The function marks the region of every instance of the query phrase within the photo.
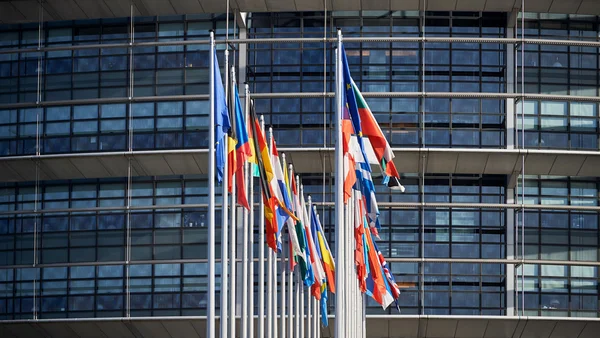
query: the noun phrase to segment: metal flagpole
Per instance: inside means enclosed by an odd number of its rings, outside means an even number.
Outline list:
[[[230,210],[231,218],[230,236],[228,245],[230,250],[229,257],[230,255],[230,276],[231,286],[229,291],[230,293],[230,300],[229,309],[230,313],[229,318],[229,333],[231,338],[236,338],[236,287],[237,283],[236,278],[236,267],[237,263],[236,254],[236,248],[237,240],[236,238],[238,221],[236,213],[237,209],[234,196],[236,196],[236,183],[233,179],[231,186],[232,186],[231,191],[232,201]],[[233,86],[235,83],[235,69],[232,65],[231,70],[231,80],[232,88],[231,95],[233,95]],[[235,100],[233,100],[233,109],[235,109]]]
[[[250,208],[249,221],[249,259],[248,283],[249,291],[249,302],[248,306],[249,310],[249,317],[248,338],[254,338],[254,250],[254,226],[255,222],[254,211],[254,185],[253,166],[248,164],[249,190],[248,196]],[[249,88],[248,84],[245,84],[246,104],[246,121],[250,121],[250,113],[251,105]]]
[[[308,286],[306,295],[307,299],[307,303],[306,304],[307,308],[306,325],[306,330],[305,328],[307,338],[311,338],[312,336],[312,327],[311,323],[312,317],[312,306],[310,286],[309,288]]]
[[[300,269],[297,269],[296,277],[295,294],[296,292],[295,299],[295,337],[299,338],[303,335],[303,331],[301,334],[301,320],[302,320],[300,316],[301,312],[301,307],[300,303],[301,299],[301,293],[303,292],[303,288],[300,287],[303,283],[302,279],[300,275]],[[297,189],[299,189],[300,197],[302,193],[299,176],[297,174],[296,179]],[[298,209],[297,213],[300,218],[302,211]],[[303,307],[302,312],[303,314]]]
[[[278,338],[278,322],[277,318],[278,314],[278,303],[277,296],[278,292],[277,275],[277,262],[278,258],[276,252],[271,251],[273,255],[273,258],[271,262],[272,267],[271,284],[271,290],[270,295],[272,307],[271,312],[272,310],[271,316],[272,320],[271,321],[273,336],[274,338]],[[273,130],[271,126],[269,129],[269,157],[272,153],[273,135]]]
[[[260,191],[259,198],[259,236],[258,247],[259,251],[258,294],[258,337],[261,338],[265,337],[265,260],[265,225],[264,204],[262,185],[259,184]],[[261,125],[264,125],[264,120],[261,116]],[[260,154],[256,152],[257,161]],[[250,123],[254,123],[254,121],[250,121]],[[253,141],[257,143],[257,140]]]
[[[336,291],[335,318],[335,337],[345,337],[343,314],[346,309],[345,299],[345,295],[347,291],[344,284],[345,280],[345,256],[344,247],[345,233],[343,190],[343,177],[344,173],[343,164],[343,151],[341,146],[342,134],[342,89],[341,59],[342,37],[341,30],[338,29],[337,34],[338,41],[337,46],[335,84],[336,109],[335,126],[336,131],[335,144],[335,203],[336,207],[334,220],[335,228],[336,262],[336,280],[339,286]]]
[[[242,230],[243,238],[242,267],[242,309],[241,320],[242,322],[240,335],[242,336],[247,337],[248,333],[248,286],[247,282],[248,270],[248,228],[249,214],[248,210],[244,209],[244,225]],[[244,166],[245,170],[244,175],[244,179],[247,187],[249,185],[248,178],[248,167],[247,162]]]
[[[300,330],[300,337],[305,338],[305,315],[307,312],[305,306],[305,299],[304,295],[305,291],[304,283],[302,280],[300,283],[300,296],[299,294],[300,302],[300,314],[299,318]],[[301,201],[304,194],[303,185],[301,184],[299,179],[298,182],[300,189],[300,195]],[[304,213],[306,212],[305,206],[301,204],[301,212]],[[301,218],[302,224],[305,222],[305,218]],[[308,261],[307,264],[311,264]]]
[[[285,254],[284,253],[288,247],[283,239],[283,229],[288,225],[284,224],[281,231],[280,235],[282,238],[282,242],[281,259],[280,263],[281,267],[280,284],[281,288],[280,295],[280,301],[281,305],[280,314],[280,337],[285,338],[286,336],[286,288],[286,281],[287,277],[286,268]],[[282,153],[282,160],[285,164],[285,154]],[[287,168],[282,168],[284,172]]]
[[[209,152],[208,156],[209,168],[209,195],[208,218],[208,294],[207,321],[207,327],[206,331],[207,337],[211,338],[215,337],[215,243],[215,151],[215,78],[214,73],[215,69],[214,58],[215,53],[214,32],[210,31],[210,87],[209,91],[210,95],[209,126]]]
[[[294,317],[295,337],[299,337],[301,336],[300,331],[300,296],[301,290],[300,285],[302,282],[301,283],[300,272],[299,268],[296,274],[296,281],[294,289],[295,295],[295,310]]]
[[[248,270],[249,266],[248,259],[248,244],[250,218],[250,212],[244,208],[244,225],[242,231],[243,250],[242,255],[242,325],[242,329],[240,336],[248,337],[248,286]],[[247,161],[244,165],[244,179],[245,185],[247,188],[250,184],[249,179],[248,165]],[[250,111],[250,101],[247,94],[246,96],[244,104],[246,112]]]
[[[229,243],[228,232],[229,221],[228,216],[229,212],[228,207],[228,174],[223,175],[222,190],[223,201],[222,204],[222,228],[221,255],[222,259],[221,276],[221,297],[220,304],[221,308],[220,317],[220,331],[221,337],[226,338],[228,334],[228,321],[229,313],[228,304],[229,274],[228,267],[229,263],[228,254],[228,247]],[[228,100],[227,102],[231,105],[232,100],[230,100],[229,93],[230,84],[229,79],[228,65],[229,53],[228,49],[225,49],[225,96]],[[224,137],[224,146],[226,151],[228,151],[228,137]],[[224,156],[224,160],[226,171],[228,166],[228,156]],[[235,203],[232,195],[232,204]],[[227,107],[231,109],[235,107]]]
[[[288,246],[289,253],[288,256],[288,269],[289,267],[288,276],[288,305],[287,303],[288,330],[287,334],[288,338],[292,338],[294,333],[293,326],[293,309],[294,311],[293,302],[293,278],[292,261],[294,258],[294,253],[290,246]],[[288,167],[288,179],[293,181],[293,166],[290,164]],[[293,196],[290,196],[292,200],[292,205],[295,205],[293,200]],[[289,229],[290,232],[296,229]],[[296,215],[298,212],[296,209]],[[288,240],[291,241],[291,239]]]
[[[274,271],[273,267],[274,253],[272,249],[268,247],[268,257],[267,264],[268,268],[267,279],[267,314],[266,318],[267,326],[267,338],[273,338],[273,298],[272,296],[274,291],[273,288],[273,275]],[[261,121],[262,129],[264,132],[264,118],[265,117],[261,116]],[[270,148],[270,141],[268,147]],[[270,155],[270,150],[269,151],[269,157]]]
[[[308,309],[307,324],[307,337],[309,338],[313,337],[313,327],[312,323],[313,317],[313,310],[312,308],[314,304],[312,300],[311,293],[311,289],[310,286],[307,290],[307,305]],[[312,198],[309,194],[308,199],[308,224],[303,225],[310,229],[310,225],[312,221]]]
[[[282,237],[282,245],[280,265],[281,266],[280,283],[280,310],[279,337],[286,338],[286,323],[285,319],[286,311],[285,306],[286,308],[286,281],[287,277],[285,256],[284,253],[286,249],[285,242]],[[283,228],[282,226],[281,236],[283,237]]]

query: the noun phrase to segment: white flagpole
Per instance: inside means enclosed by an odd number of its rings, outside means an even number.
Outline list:
[[[335,337],[346,337],[344,316],[346,309],[346,295],[347,291],[345,287],[345,263],[346,258],[345,251],[345,219],[343,193],[343,179],[336,179],[335,186],[335,215],[334,220],[336,241],[335,239],[336,251],[336,280],[340,286],[337,288],[335,310]],[[338,29],[337,34],[338,41],[336,59],[336,96],[336,110],[335,127],[336,131],[335,144],[335,178],[344,178],[343,159],[343,151],[341,143],[342,139],[342,91],[343,93],[341,52],[342,44],[342,37],[341,30]]]
[[[288,225],[284,224],[281,231],[280,235],[282,239],[281,261],[280,264],[282,268],[280,279],[280,287],[281,285],[280,298],[281,307],[280,312],[280,327],[279,331],[282,338],[286,338],[286,283],[287,275],[286,270],[286,266],[285,253],[288,246],[286,246],[283,237],[284,228]],[[282,153],[282,160],[285,164],[285,155],[286,154]],[[286,170],[286,168],[282,168],[282,172]]]
[[[229,333],[231,338],[236,338],[236,288],[237,284],[236,275],[236,267],[237,263],[236,254],[237,237],[236,239],[238,222],[237,215],[237,206],[235,202],[236,190],[236,183],[233,179],[231,192],[232,200],[230,211],[231,216],[230,239],[229,243],[228,243],[230,251],[229,255],[230,257],[230,276],[231,284],[230,290],[229,309],[230,313],[229,318]],[[232,65],[231,70],[231,80],[232,86],[235,82],[235,69]],[[235,101],[233,104],[235,110]],[[232,89],[232,95],[233,93],[233,87]]]
[[[242,321],[242,326],[240,335],[247,337],[248,335],[248,285],[247,281],[248,271],[248,232],[249,214],[248,210],[244,209],[244,219],[243,238],[242,269],[242,313],[241,317]],[[247,187],[249,185],[248,178],[248,167],[247,162],[244,167],[245,168],[244,179]]]
[[[300,337],[303,338],[305,337],[305,320],[306,320],[305,316],[306,312],[305,303],[305,294],[304,296],[305,290],[304,283],[302,280],[300,283],[300,293],[298,297],[300,298],[300,314],[299,318],[300,328]],[[303,185],[301,184],[299,179],[297,180],[300,190],[300,199],[304,194]],[[301,204],[302,212],[303,214],[305,211],[305,205]],[[301,219],[303,225],[304,227],[304,219]],[[306,262],[309,264],[311,262]]]
[[[303,283],[301,276],[300,277],[301,271],[298,267],[296,274],[295,297],[295,337],[300,338],[301,336],[300,328],[301,324],[300,325],[301,320],[300,313],[301,315],[300,308],[301,310],[300,303],[300,299],[301,291],[301,286]],[[297,189],[301,190],[300,189],[300,180],[297,174],[296,179]],[[297,211],[298,215],[300,215],[301,211]],[[298,192],[301,194],[301,191]],[[303,336],[303,331],[302,334]]]
[[[250,219],[249,236],[249,269],[248,273],[249,301],[249,319],[248,338],[254,338],[254,250],[254,224],[255,219],[254,214],[254,185],[253,166],[248,164],[249,190],[248,196],[250,208],[249,221]],[[245,84],[246,104],[246,122],[250,121],[250,93],[248,84]]]
[[[309,338],[313,337],[313,331],[314,327],[312,322],[313,320],[313,308],[314,304],[313,299],[311,296],[311,288],[308,288],[307,297],[308,314],[307,321],[307,330],[308,334],[307,337]],[[312,219],[312,196],[308,195],[308,222],[309,223],[304,226],[309,229],[311,225]]]
[[[309,287],[308,286],[306,295],[307,299],[307,308],[306,327],[306,331],[307,335],[306,336],[307,338],[311,338],[312,336],[312,327],[311,323],[312,317],[312,307],[311,292],[311,288]]]
[[[263,192],[262,189],[262,185],[259,185],[260,189],[259,200],[259,236],[258,247],[259,251],[258,294],[258,337],[261,338],[265,337],[265,260],[265,226],[264,203],[262,196]],[[261,116],[261,125],[264,125],[264,121]],[[256,153],[257,158],[262,155],[260,153]],[[254,121],[250,121],[250,123],[254,123]],[[253,141],[257,143],[257,140]],[[260,178],[263,179],[267,178]]]
[[[294,334],[293,325],[293,309],[294,311],[293,302],[293,276],[294,272],[291,268],[294,254],[293,250],[290,250],[288,245],[289,254],[288,257],[289,260],[288,265],[289,270],[288,273],[288,304],[287,308],[288,326],[288,338],[293,338],[293,332]],[[288,179],[293,181],[293,167],[291,163],[288,168]],[[292,200],[292,205],[295,205],[293,200],[293,196],[289,196]],[[295,231],[295,229],[289,229],[290,232]],[[298,212],[296,209],[296,214]]]
[[[273,275],[274,271],[273,266],[274,256],[275,256],[273,251],[269,246],[268,251],[268,259],[267,263],[268,267],[267,282],[267,315],[266,319],[267,325],[267,338],[273,338],[273,301],[273,294],[274,290],[273,285]],[[264,130],[264,118],[265,117],[261,116],[261,121],[263,132]],[[270,157],[270,138],[268,143],[269,153]],[[271,182],[267,182],[268,185]]]
[[[242,330],[240,335],[247,337],[249,336],[248,329],[248,321],[253,319],[249,319],[248,310],[249,298],[250,291],[255,289],[248,289],[248,272],[249,268],[248,255],[248,245],[250,228],[249,224],[255,221],[250,219],[250,212],[244,208],[244,217],[243,242],[242,265],[242,283],[243,287],[242,292]],[[248,161],[244,165],[244,180],[246,189],[250,186],[250,176],[248,170]],[[250,99],[247,94],[244,101],[246,113],[250,111]],[[246,190],[246,196],[247,194],[248,190]]]
[[[271,262],[272,267],[271,284],[271,291],[270,296],[272,305],[271,314],[271,321],[273,336],[274,338],[278,338],[278,322],[277,318],[278,314],[278,303],[277,296],[278,292],[277,276],[278,272],[277,265],[277,259],[278,261],[277,253],[271,251],[273,255],[273,258]],[[272,153],[273,130],[271,126],[269,129],[269,157]]]
[[[286,247],[285,241],[282,237],[282,245],[280,267],[281,265],[280,284],[280,320],[279,337],[286,338],[286,326],[285,328],[286,323],[285,319],[286,309],[285,310],[286,304],[286,278],[287,280],[286,265],[285,255]],[[283,237],[283,227],[280,235]]]
[[[228,323],[229,311],[228,306],[229,272],[228,268],[229,264],[228,251],[229,240],[228,235],[228,228],[229,224],[228,213],[228,176],[226,173],[223,178],[222,187],[222,218],[221,231],[222,235],[221,248],[222,265],[221,266],[221,295],[220,304],[221,308],[220,317],[220,336],[224,338],[228,337]],[[228,95],[230,94],[228,90],[230,86],[228,67],[229,51],[225,48],[225,95],[229,103],[233,102]],[[225,150],[228,151],[228,137],[224,137],[224,142]],[[226,171],[228,164],[228,156],[224,157]],[[235,203],[232,196],[232,204]],[[235,107],[228,107],[229,110]]]
[[[215,92],[215,78],[214,74],[215,68],[214,58],[215,52],[214,32],[210,31],[210,87],[209,91],[210,97],[209,130],[209,160],[209,175],[208,179],[209,183],[208,223],[208,296],[207,319],[207,337],[211,338],[215,337],[215,261],[215,170]]]

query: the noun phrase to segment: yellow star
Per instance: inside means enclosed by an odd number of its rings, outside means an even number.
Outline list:
[[[350,90],[351,87],[350,84],[347,84],[347,90]]]

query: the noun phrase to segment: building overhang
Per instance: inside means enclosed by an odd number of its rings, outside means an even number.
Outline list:
[[[422,10],[425,5],[427,11],[482,11],[509,12],[520,9],[521,1],[471,0],[332,0],[327,2],[327,9],[337,11],[379,10],[390,11],[409,11]],[[131,16],[130,1],[115,0],[47,0],[43,2],[43,21],[72,20],[123,17]],[[168,1],[156,0],[132,0],[134,16],[160,16],[207,13],[226,13],[227,0],[172,0]],[[230,0],[231,10],[236,9],[242,12],[318,11],[324,10],[324,0]],[[600,15],[600,2],[593,0],[527,0],[526,12]],[[0,0],[0,23],[37,22],[39,18],[38,0]]]
[[[596,318],[530,317],[480,316],[408,316],[394,315],[384,316],[368,315],[366,321],[367,326],[366,337],[415,338],[568,338],[572,337],[585,338],[596,338],[600,329],[600,320]],[[130,338],[198,338],[206,336],[206,317],[147,317],[145,318],[107,318],[0,321],[0,335],[4,338],[107,338],[111,337]],[[332,337],[335,318],[331,316],[328,328],[321,327],[321,337]]]
[[[590,151],[582,151],[518,149],[419,148],[395,148],[395,163],[400,173],[419,173],[424,169],[426,173],[439,174],[509,175],[509,184],[521,171],[523,154],[525,157],[525,174],[533,175],[600,177],[600,152]],[[56,180],[117,177],[127,177],[130,162],[132,176],[198,175],[208,173],[208,162],[207,149],[187,149],[183,150],[172,150],[108,152],[6,157],[0,158],[0,181],[7,182],[36,181],[36,163],[39,167],[39,180]],[[292,163],[296,173],[332,173],[334,165],[334,148],[280,148],[278,152],[286,154],[288,163]]]

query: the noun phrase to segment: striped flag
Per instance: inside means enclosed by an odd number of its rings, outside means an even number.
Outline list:
[[[228,183],[228,192],[232,192],[233,181],[234,175],[237,188],[237,203],[250,211],[250,207],[248,203],[247,191],[245,187],[244,170],[244,164],[252,154],[250,146],[247,128],[240,100],[237,86],[236,86],[232,75],[232,103],[230,106],[235,107],[231,110],[233,114],[230,118],[232,122],[232,127],[230,128],[228,144],[228,174],[229,178]]]
[[[324,233],[320,220],[316,211],[316,207],[313,207],[312,214],[312,219],[311,226],[314,238],[318,242],[317,246],[319,255],[323,265],[327,279],[327,284],[330,289],[332,293],[335,293],[335,262]]]

